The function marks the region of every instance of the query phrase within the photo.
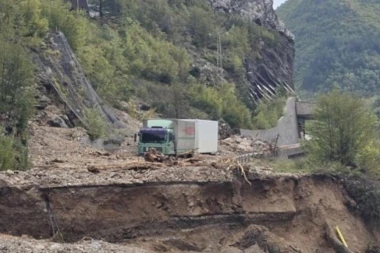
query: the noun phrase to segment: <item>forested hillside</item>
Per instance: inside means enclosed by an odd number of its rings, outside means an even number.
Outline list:
[[[255,60],[260,61],[263,57],[263,51],[279,47],[283,39],[279,32],[259,25],[238,15],[215,12],[205,0],[184,1],[180,0],[139,1],[129,0],[89,1],[90,11],[89,16],[83,11],[69,11],[70,6],[59,1],[45,0],[21,0],[11,4],[7,1],[2,0],[2,25],[14,29],[15,37],[33,42],[29,47],[38,47],[49,30],[61,30],[67,37],[91,81],[101,96],[111,102],[127,100],[132,94],[149,101],[162,113],[166,116],[174,117],[181,113],[183,117],[195,116],[216,118],[225,118],[232,126],[251,126],[251,114],[247,107],[254,109],[254,105],[248,94],[249,83],[246,77],[247,73],[245,64],[248,58],[253,59],[248,63],[253,66]],[[170,101],[170,97],[181,102],[178,106],[173,106],[177,101]],[[274,87],[281,84],[273,83]],[[289,80],[286,84],[291,87]],[[21,26],[24,32],[20,31]]]
[[[373,0],[326,0],[322,1],[306,0],[290,0],[279,7],[276,11],[287,27],[296,36],[295,85],[300,89],[314,92],[330,90],[332,86],[338,86],[349,91],[354,91],[362,95],[371,95],[380,90],[380,15],[380,2]]]
[[[266,110],[264,114],[272,113],[270,123],[264,118],[255,119],[255,114],[260,114],[260,110],[255,110],[261,96],[269,97],[275,95],[280,88],[292,89],[293,40],[284,28],[280,26],[271,6],[260,0],[251,0],[246,10],[231,6],[231,10],[224,6],[225,2],[198,0],[88,0],[89,9],[75,9],[69,1],[45,0],[0,0],[0,60],[2,68],[0,72],[0,118],[3,130],[8,132],[1,139],[3,149],[12,151],[2,153],[4,157],[0,159],[5,164],[8,160],[15,164],[6,167],[19,166],[23,161],[17,153],[25,153],[22,157],[28,157],[24,147],[27,139],[26,132],[27,123],[33,114],[33,107],[36,91],[41,82],[38,78],[38,67],[34,59],[41,54],[51,55],[58,54],[50,49],[48,36],[49,32],[60,31],[64,33],[91,83],[99,95],[111,106],[121,107],[120,100],[129,103],[126,109],[132,113],[136,106],[130,98],[135,98],[149,105],[164,117],[195,118],[203,118],[226,121],[233,128],[259,126],[269,126],[275,122],[281,112]],[[258,5],[265,9],[256,10]]]

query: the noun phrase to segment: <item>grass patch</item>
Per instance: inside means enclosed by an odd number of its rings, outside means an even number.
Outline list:
[[[269,165],[275,172],[290,173],[304,172],[307,173],[315,172],[315,166],[314,166],[310,164],[308,159],[306,158],[291,159],[281,158],[274,158],[276,159],[272,159],[268,160]]]
[[[361,172],[358,170],[343,165],[337,162],[321,163],[315,161],[307,157],[303,157],[295,159],[277,158],[267,160],[268,166],[272,168],[274,172],[289,173],[321,173],[342,175],[351,176],[358,176]]]

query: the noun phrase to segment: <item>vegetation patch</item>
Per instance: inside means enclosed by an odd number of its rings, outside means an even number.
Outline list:
[[[311,159],[317,162],[337,162],[343,165],[355,168],[360,168],[369,172],[374,171],[378,166],[378,153],[380,149],[377,117],[366,104],[364,100],[358,97],[336,90],[328,94],[320,95],[317,99],[317,108],[313,114],[314,120],[307,131],[313,138],[309,141],[305,142],[305,148],[307,153]]]
[[[87,124],[87,127],[90,138],[94,140],[98,138],[106,136],[107,124],[104,120],[97,109],[86,109],[84,113],[84,119]]]
[[[337,85],[344,90],[370,96],[379,91],[380,83],[380,50],[378,41],[380,40],[380,4],[376,1],[354,0],[341,1],[333,0],[326,0],[321,5],[318,1],[310,0],[289,0],[280,6],[276,11],[287,27],[296,36],[295,45],[296,52],[295,61],[295,86],[310,92],[320,91],[325,92]]]
[[[362,217],[367,223],[369,225],[376,229],[379,228],[380,222],[380,184],[377,182],[364,177],[359,178],[345,180],[344,185],[347,192],[350,196],[355,201],[354,205],[350,206],[351,209]]]
[[[267,129],[272,128],[276,126],[278,121],[283,114],[286,101],[286,94],[278,90],[278,93],[270,99],[264,99],[260,102],[255,111],[255,114],[253,118],[253,125],[255,129]]]

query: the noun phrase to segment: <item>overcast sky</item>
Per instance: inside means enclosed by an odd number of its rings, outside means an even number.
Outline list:
[[[287,1],[288,0],[273,0],[274,4],[273,5],[274,9],[275,9],[281,4]]]

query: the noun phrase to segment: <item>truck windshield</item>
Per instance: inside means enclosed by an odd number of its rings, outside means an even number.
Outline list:
[[[162,132],[142,132],[141,135],[141,142],[144,143],[165,143],[166,141],[166,133]]]

